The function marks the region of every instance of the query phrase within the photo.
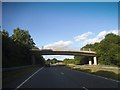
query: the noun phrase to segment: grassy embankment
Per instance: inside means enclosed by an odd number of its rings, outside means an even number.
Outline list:
[[[16,70],[8,71],[6,71],[2,72],[2,83],[5,84],[6,84],[14,80],[15,79],[20,78],[27,74],[31,74],[30,75],[42,66],[38,66],[34,65],[29,67],[28,67]]]
[[[97,75],[109,78],[116,80],[119,80],[120,82],[120,72],[117,70],[110,70],[109,68],[107,69],[103,69],[98,66],[95,66],[95,68],[91,68],[87,67],[89,68],[83,67],[81,67],[73,65],[67,65],[67,67],[75,70],[79,70],[85,72]]]

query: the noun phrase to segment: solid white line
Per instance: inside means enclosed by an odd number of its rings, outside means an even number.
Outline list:
[[[88,73],[86,72],[82,72],[81,70],[82,73],[93,76],[99,77],[104,79],[113,81],[118,82],[120,82],[120,81],[109,78],[97,75]]]
[[[83,87],[83,89],[88,90],[86,87]]]
[[[65,73],[61,72],[62,75]]]
[[[17,87],[15,90],[17,90],[19,88],[31,78],[37,73],[41,70],[43,69],[43,67],[39,69],[29,77],[23,82],[18,86]]]

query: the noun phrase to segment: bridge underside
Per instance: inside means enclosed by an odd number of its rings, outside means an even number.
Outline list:
[[[59,51],[48,51],[50,52],[46,51],[32,51],[32,54],[36,54],[45,55],[74,55],[85,56],[89,56],[92,57],[97,55],[95,53],[83,52],[73,52]]]
[[[92,64],[92,61],[95,62],[93,64],[96,65],[97,65],[96,53],[89,51],[59,51],[45,50],[33,50],[31,51],[32,55],[32,60],[34,64],[35,62],[34,54],[35,56],[35,54],[44,55],[72,55],[76,56],[74,55],[79,56],[85,56],[89,57],[89,65],[93,65]],[[91,61],[91,57],[94,59],[92,60]]]

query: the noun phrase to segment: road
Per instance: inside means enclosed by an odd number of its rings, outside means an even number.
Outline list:
[[[71,70],[71,69],[59,66],[55,66],[57,67],[44,67],[42,68],[33,75],[26,80],[20,84],[19,84],[17,88],[82,88],[86,90],[89,90],[89,88],[118,88],[118,82],[103,78],[95,76],[94,75],[79,71],[75,70]]]

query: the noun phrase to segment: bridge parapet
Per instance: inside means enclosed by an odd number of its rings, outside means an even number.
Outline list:
[[[39,53],[43,55],[77,55],[90,56],[96,56],[96,52],[94,51],[90,51],[76,50],[59,50],[45,49],[31,49],[30,51],[33,53]]]
[[[93,57],[94,63],[94,65],[97,65],[96,52],[94,51],[90,51],[76,50],[59,50],[45,49],[32,49],[30,50],[32,54],[36,54],[45,55],[72,55],[76,56],[74,55],[79,56],[85,56],[89,57],[89,65],[92,65],[92,59],[91,61],[90,57]],[[33,58],[33,60],[34,60],[34,59]]]

